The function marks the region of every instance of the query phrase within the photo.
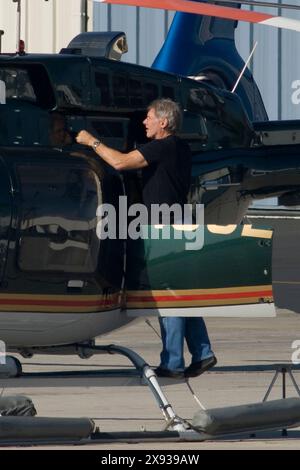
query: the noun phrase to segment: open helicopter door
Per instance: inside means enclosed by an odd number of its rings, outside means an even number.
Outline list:
[[[132,241],[127,263],[127,315],[132,316],[150,315],[159,316],[219,316],[232,317],[237,316],[246,317],[275,316],[272,289],[272,242],[272,230],[254,229],[251,225],[229,225],[225,226],[211,225],[200,225],[192,230],[175,226],[145,226],[145,239]],[[171,231],[164,239],[163,232],[164,228]]]

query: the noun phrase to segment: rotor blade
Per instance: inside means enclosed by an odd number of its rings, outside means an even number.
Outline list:
[[[219,0],[223,2],[221,3],[236,4],[247,5],[261,7],[273,8],[282,9],[299,10],[300,12],[300,5],[296,5],[280,3],[271,2],[256,0]]]
[[[227,19],[243,21],[253,23],[262,24],[279,28],[300,31],[300,21],[280,16],[280,17],[258,12],[241,10],[230,7],[225,7],[208,3],[205,3],[187,0],[95,0],[105,4],[114,4],[159,9],[177,11],[216,17]]]

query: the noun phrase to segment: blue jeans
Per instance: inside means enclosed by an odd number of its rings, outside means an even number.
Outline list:
[[[161,362],[160,367],[172,370],[183,370],[185,366],[184,359],[184,339],[186,339],[187,345],[192,357],[192,363],[200,361],[209,357],[213,356],[213,353],[207,331],[206,326],[202,317],[159,317],[159,321],[161,330],[163,348],[160,356],[161,358]]]

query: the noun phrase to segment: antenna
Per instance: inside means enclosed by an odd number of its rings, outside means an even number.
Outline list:
[[[16,52],[19,53],[24,54],[25,52],[25,48],[24,41],[21,40],[21,16],[22,12],[21,5],[21,0],[12,0],[13,3],[17,3],[17,23],[16,42]],[[1,51],[1,35],[0,37],[0,53]],[[43,0],[46,1],[50,1],[48,0]]]
[[[19,50],[19,46],[21,37],[21,0],[11,0],[15,3],[17,3],[17,23],[16,42],[16,52],[20,51]]]
[[[0,30],[0,52],[1,54],[2,46],[2,37],[4,34],[4,30]]]
[[[252,50],[241,72],[231,92],[234,93],[245,71],[253,55],[258,44],[258,42],[256,41]]]

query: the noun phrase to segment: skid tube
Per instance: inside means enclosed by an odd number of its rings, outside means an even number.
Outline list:
[[[156,375],[149,365],[135,352],[125,347],[112,345],[104,346],[80,345],[86,354],[119,354],[128,358],[136,368],[140,376],[150,388],[163,414],[166,424],[165,428],[160,431],[101,432],[89,418],[49,418],[10,416],[1,416],[0,421],[0,445],[6,446],[17,445],[48,445],[55,444],[80,445],[115,442],[153,442],[157,441],[176,442],[197,442],[233,438],[248,438],[253,436],[253,432],[276,431],[283,428],[298,427],[300,423],[300,398],[288,398],[267,402],[254,403],[229,407],[198,411],[190,423],[178,416],[162,391],[158,383]],[[74,345],[77,352],[79,345]]]
[[[101,353],[118,354],[125,356],[131,361],[141,377],[149,387],[161,411],[166,422],[166,425],[164,431],[166,433],[165,437],[169,436],[173,438],[179,437],[190,440],[199,440],[199,433],[190,428],[189,424],[175,413],[172,406],[163,392],[158,382],[156,374],[146,361],[134,351],[128,348],[114,345],[102,346],[83,346],[85,352]],[[141,432],[140,434],[144,435],[146,437],[145,433]],[[148,437],[150,438],[151,433],[150,432]],[[140,433],[132,433],[136,435]],[[179,433],[177,437],[175,433]],[[172,431],[167,431],[169,429]]]

